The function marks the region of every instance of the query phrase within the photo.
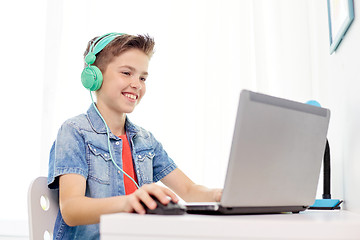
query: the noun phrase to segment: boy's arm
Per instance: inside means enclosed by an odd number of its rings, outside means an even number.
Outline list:
[[[86,186],[86,179],[82,175],[74,174],[66,174],[59,177],[59,204],[63,219],[69,226],[73,226],[89,224],[95,224],[100,222],[100,216],[104,214],[120,212],[136,212],[142,214],[146,213],[140,201],[144,202],[150,209],[154,209],[156,205],[155,201],[150,196],[150,194],[155,196],[161,202],[166,205],[170,200],[166,197],[169,196],[174,202],[178,202],[178,197],[168,189],[155,184],[146,184],[130,195],[105,198],[90,198],[85,196]]]
[[[192,180],[185,175],[181,170],[177,168],[166,176],[161,180],[165,185],[171,189],[183,199],[188,202],[219,202],[221,198],[222,193],[222,189],[210,189],[204,186],[195,184]]]

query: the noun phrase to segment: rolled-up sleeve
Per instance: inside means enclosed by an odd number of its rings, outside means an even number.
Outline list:
[[[153,143],[155,147],[155,155],[153,163],[153,178],[155,183],[163,178],[175,169],[177,168],[177,167],[174,161],[169,157],[167,153],[164,149],[161,143],[156,140],[154,136],[150,133]]]
[[[85,141],[80,129],[73,122],[67,121],[61,127],[59,131],[56,139],[52,146],[50,152],[49,167],[48,180],[48,184],[49,188],[53,189],[57,189],[59,185],[58,178],[59,176],[70,173],[79,174],[87,178],[88,176],[88,166],[86,158],[86,146]]]

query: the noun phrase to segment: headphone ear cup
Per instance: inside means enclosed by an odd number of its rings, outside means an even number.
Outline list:
[[[99,89],[100,89],[101,85],[102,85],[103,77],[101,70],[98,67],[94,66],[88,66],[82,71],[81,78],[81,79],[83,86],[91,91],[95,91]]]

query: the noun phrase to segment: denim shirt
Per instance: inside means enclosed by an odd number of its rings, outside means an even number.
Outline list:
[[[105,125],[92,104],[86,114],[79,115],[64,122],[60,129],[50,152],[48,180],[48,186],[52,189],[57,189],[59,185],[58,177],[64,174],[74,173],[84,176],[87,180],[85,196],[93,198],[101,198],[125,195],[123,175],[112,162],[109,153],[106,129]],[[156,182],[160,180],[176,168],[175,164],[171,158],[169,158],[162,146],[154,137],[151,133],[133,124],[126,118],[125,126],[126,134],[130,144],[131,152],[139,186],[150,183]],[[99,224],[77,226],[73,227],[68,226],[64,221],[59,210],[54,229],[54,239],[99,239]],[[113,159],[122,169],[122,139],[110,132],[110,143]]]

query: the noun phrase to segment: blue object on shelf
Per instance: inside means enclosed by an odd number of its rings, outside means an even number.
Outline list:
[[[328,210],[340,209],[340,205],[343,201],[342,200],[334,199],[316,199],[314,204],[309,207],[309,209],[313,209]]]

